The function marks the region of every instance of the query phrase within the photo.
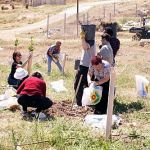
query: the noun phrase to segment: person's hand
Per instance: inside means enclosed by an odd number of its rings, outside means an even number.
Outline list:
[[[52,54],[52,52],[50,51],[48,51],[48,55],[51,56]]]
[[[99,84],[99,82],[98,81],[94,81],[94,86],[98,86]]]
[[[85,35],[87,34],[83,31],[81,31],[80,36],[81,39],[85,39]]]

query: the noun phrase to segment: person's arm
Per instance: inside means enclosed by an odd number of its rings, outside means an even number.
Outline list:
[[[98,81],[95,81],[96,85],[100,85],[108,81],[109,81],[110,77],[108,76],[107,76],[102,79]]]
[[[43,88],[43,96],[46,97],[46,84],[43,80],[42,90]]]
[[[100,56],[102,56],[103,60],[108,61],[110,64],[109,59],[110,61],[109,54],[109,53],[106,47],[104,46],[99,50],[101,51],[97,54]]]
[[[82,45],[83,50],[87,50],[90,49],[90,45],[86,42],[85,37],[86,33],[82,31],[80,34]]]
[[[53,50],[54,46],[50,46],[50,47],[47,52],[47,55],[50,56],[53,54]]]
[[[82,46],[83,50],[86,50],[90,49],[90,45],[84,40],[86,39],[82,39]]]
[[[90,66],[87,77],[88,83],[89,86],[91,84],[93,80],[92,79],[94,75],[93,67],[91,66]]]
[[[101,80],[94,82],[97,84],[95,85],[100,85],[108,81],[109,81],[110,77],[110,64],[106,64],[108,65],[104,68],[103,72],[104,70],[104,78],[100,79]]]

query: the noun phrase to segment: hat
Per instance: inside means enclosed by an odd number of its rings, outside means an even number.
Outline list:
[[[21,80],[22,79],[28,75],[28,73],[25,69],[21,68],[17,68],[15,74],[14,73],[14,78]]]

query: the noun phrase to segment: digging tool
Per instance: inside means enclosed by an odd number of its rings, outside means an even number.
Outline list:
[[[74,102],[76,98],[76,96],[78,92],[81,82],[81,81],[83,77],[82,73],[79,79],[79,80],[76,91],[75,90],[75,95],[72,101],[71,110],[72,110]]]
[[[23,68],[25,67],[29,60],[32,56],[31,52],[29,55],[29,57],[24,61],[26,62],[22,62],[24,63],[20,66]]]
[[[52,59],[56,64],[59,60],[57,56],[56,55],[50,54],[49,54],[52,58]]]
[[[66,60],[66,56],[67,56],[65,52],[64,56],[63,65],[63,73],[64,75],[64,71]]]

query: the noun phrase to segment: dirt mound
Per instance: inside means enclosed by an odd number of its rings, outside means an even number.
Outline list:
[[[64,116],[71,117],[79,117],[83,118],[88,114],[92,113],[92,108],[88,107],[73,107],[71,110],[71,101],[67,100],[65,101],[63,101],[55,103],[53,105],[49,111],[48,114],[50,114],[54,116],[60,117]]]

